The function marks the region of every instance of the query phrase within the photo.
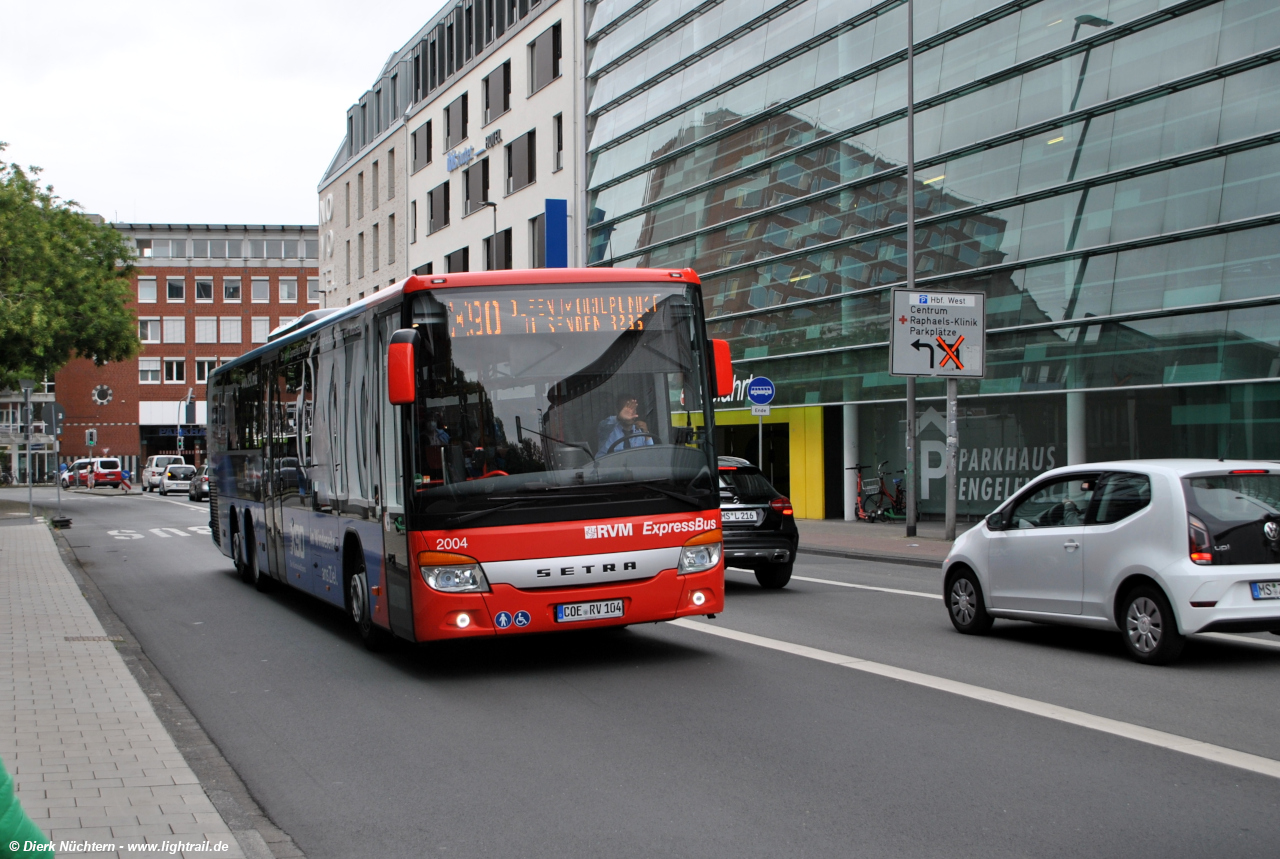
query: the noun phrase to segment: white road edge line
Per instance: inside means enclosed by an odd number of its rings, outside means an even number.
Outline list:
[[[941,600],[943,596],[939,594],[850,583],[803,576],[793,575],[792,578],[796,580],[842,587],[852,588]],[[1275,642],[1258,639],[1236,634],[1212,632],[1191,634],[1193,638],[1206,638],[1228,643],[1271,649],[1280,649],[1280,641]]]
[[[982,687],[858,658],[685,619],[675,619],[672,623],[682,628],[730,639],[944,692],[1113,735],[1274,778],[1280,779],[1280,761],[1072,709]]]
[[[858,584],[794,575],[792,579],[796,580],[850,588],[921,597],[942,600],[943,596],[939,594],[900,589]]]
[[[1280,649],[1280,641],[1270,641],[1252,638],[1247,636],[1236,634],[1211,632],[1193,634],[1193,638],[1206,638],[1234,644],[1240,644],[1270,649]]]
[[[204,508],[195,506],[176,501],[170,500],[171,499],[157,497],[152,499],[154,501],[173,504],[175,505],[184,507],[188,509],[199,511],[206,509]]]

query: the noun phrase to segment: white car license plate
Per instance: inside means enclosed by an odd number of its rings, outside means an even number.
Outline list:
[[[1280,600],[1280,581],[1272,581],[1270,582],[1257,582],[1251,583],[1253,600],[1262,600],[1275,599]]]
[[[556,605],[556,622],[575,622],[617,617],[622,617],[624,613],[623,602],[622,598],[602,601]]]
[[[756,512],[753,510],[722,510],[722,522],[741,522],[754,523],[756,520]]]

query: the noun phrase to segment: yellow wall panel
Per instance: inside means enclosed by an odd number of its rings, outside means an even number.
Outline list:
[[[797,517],[817,519],[825,518],[825,491],[823,469],[823,421],[822,406],[775,408],[763,422],[772,424],[785,423],[789,425],[790,468],[791,480],[790,497]],[[756,424],[759,419],[746,410],[716,411],[716,422],[720,425],[739,425]]]

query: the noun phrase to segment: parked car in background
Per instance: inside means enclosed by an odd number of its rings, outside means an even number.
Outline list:
[[[1187,635],[1200,632],[1280,632],[1280,468],[1275,463],[1188,459],[1114,462],[1065,467],[1048,472],[999,507],[987,519],[958,538],[943,565],[944,596],[951,621],[960,632],[974,634],[989,630],[995,617],[1120,630],[1130,654],[1141,663],[1166,664],[1179,656]]]
[[[169,466],[175,464],[185,464],[185,458],[180,455],[160,455],[148,457],[142,473],[142,491],[154,491],[158,489],[164,470]]]
[[[124,475],[119,458],[95,458],[90,468],[86,470],[88,486],[93,487],[108,486],[106,487],[120,488],[124,480]]]
[[[196,501],[209,500],[210,495],[209,484],[208,465],[198,466],[189,483],[188,496],[189,500]]]
[[[62,487],[68,489],[74,486],[87,486],[87,472],[94,460],[86,458],[73,461],[60,476]]]
[[[158,490],[160,495],[166,495],[172,492],[189,490],[192,477],[194,476],[196,470],[194,466],[182,464],[172,464],[165,469],[161,476]]]
[[[719,481],[725,566],[751,570],[762,587],[772,589],[784,587],[791,577],[798,541],[798,534],[791,502],[774,488],[757,467],[746,460],[733,457],[719,457]]]

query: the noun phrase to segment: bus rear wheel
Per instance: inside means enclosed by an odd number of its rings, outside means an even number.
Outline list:
[[[372,621],[366,570],[362,556],[357,563],[357,569],[350,578],[347,603],[351,618],[366,648],[372,652],[379,652],[385,649],[388,643],[388,633]]]

